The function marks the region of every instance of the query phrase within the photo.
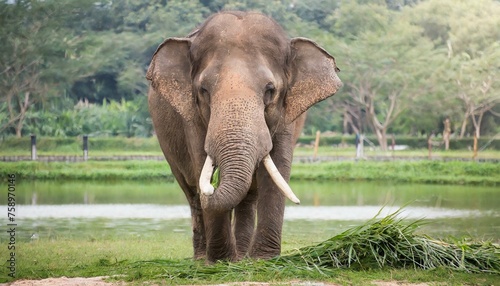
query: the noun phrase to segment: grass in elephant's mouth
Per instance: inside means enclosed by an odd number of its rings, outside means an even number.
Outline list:
[[[218,188],[220,181],[220,168],[216,166],[214,169],[214,171],[211,180],[211,184],[214,188],[214,189]]]

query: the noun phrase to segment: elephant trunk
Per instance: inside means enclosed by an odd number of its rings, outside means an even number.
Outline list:
[[[299,199],[295,196],[290,188],[277,169],[269,154],[272,148],[271,136],[265,120],[263,102],[257,98],[237,95],[224,100],[217,101],[212,107],[205,145],[205,149],[207,153],[207,158],[201,173],[199,184],[201,195],[202,208],[206,211],[224,212],[230,210],[237,206],[245,197],[251,186],[255,169],[261,161],[282,193],[296,204],[300,203]],[[216,190],[210,183],[215,164],[220,170],[220,183]]]
[[[283,194],[289,199],[296,204],[300,204],[300,201],[293,192],[288,184],[279,172],[272,159],[270,155],[266,155],[262,161],[271,178],[275,183]],[[207,155],[206,160],[201,173],[199,183],[200,189],[202,194],[206,196],[211,196],[214,192],[215,188],[211,183],[213,172],[214,167],[212,158]]]
[[[246,195],[251,185],[254,171],[257,163],[257,156],[254,149],[248,146],[242,147],[231,150],[225,150],[221,155],[216,155],[217,161],[217,166],[220,171],[219,187],[218,185],[215,191],[211,185],[206,183],[209,181],[208,174],[202,175],[205,176],[205,184],[202,183],[202,178],[200,178],[200,188],[203,195],[201,197],[203,208],[208,211],[221,212],[230,210],[237,206]],[[208,155],[204,166],[212,170],[214,166],[209,167],[211,159]],[[232,144],[242,144],[240,142]],[[212,192],[206,192],[211,190]]]
[[[202,207],[207,211],[228,211],[238,205],[245,197],[251,185],[255,169],[262,158],[269,153],[272,148],[272,143],[270,134],[265,121],[263,103],[256,98],[243,94],[230,94],[225,98],[220,94],[214,95],[205,143],[205,148],[208,158],[213,160],[213,165],[218,167],[220,172],[219,186],[214,191],[209,187],[204,188],[207,184],[208,175],[200,176],[200,191],[206,195],[201,195]],[[205,183],[201,182],[204,177]],[[205,165],[210,165],[207,161]],[[213,191],[213,195],[208,194]]]

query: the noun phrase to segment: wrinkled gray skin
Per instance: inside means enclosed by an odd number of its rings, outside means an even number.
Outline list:
[[[195,259],[205,259],[210,262],[221,260],[237,260],[247,256],[258,258],[270,258],[280,254],[285,200],[261,162],[264,156],[270,155],[285,180],[289,181],[293,147],[305,119],[305,111],[312,105],[334,94],[341,85],[334,58],[312,41],[302,38],[289,39],[279,25],[271,19],[258,13],[224,12],[212,16],[199,28],[185,38],[169,38],[162,43],[154,55],[147,74],[151,84],[149,94],[149,106],[155,130],[161,147],[174,175],[185,194],[191,208],[194,252]],[[220,184],[211,197],[200,193],[198,183],[201,170],[208,153],[220,170]]]

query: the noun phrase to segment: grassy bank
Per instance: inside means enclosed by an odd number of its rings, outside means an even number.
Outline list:
[[[17,177],[23,179],[48,180],[59,180],[63,179],[76,180],[137,180],[160,179],[174,180],[173,176],[167,163],[162,161],[94,161],[70,163],[58,162],[50,162],[52,163],[24,161],[25,162],[0,162],[0,174],[4,176],[9,173],[16,174]]]
[[[145,138],[134,137],[130,138],[118,137],[88,137],[89,157],[125,156],[142,155],[163,156],[158,141],[155,137]],[[81,137],[58,138],[54,137],[37,137],[37,155],[42,156],[83,156]],[[430,154],[427,149],[427,142],[425,138],[411,138],[401,137],[397,144],[409,146],[404,150],[383,152],[366,143],[363,154],[368,157],[389,157],[393,156],[402,157],[426,157]],[[354,158],[355,154],[354,137],[326,137],[321,138],[317,156],[327,156],[350,157]],[[0,140],[0,156],[31,156],[31,143],[30,136],[20,138],[8,137]],[[473,153],[470,149],[473,143],[461,144],[472,139],[468,138],[463,140],[455,140],[454,143],[463,142],[459,144],[452,144],[451,150],[445,151],[442,145],[433,147],[431,156],[438,159],[445,158],[473,158]],[[481,150],[478,154],[478,159],[500,159],[500,140],[491,140],[487,138],[481,138],[479,146]],[[305,136],[300,138],[301,146],[296,148],[294,152],[295,156],[313,156],[314,138]]]
[[[143,152],[148,153],[155,152],[160,153],[160,148],[156,137],[123,137],[119,136],[109,137],[96,137],[90,136],[88,139],[88,147],[91,153],[116,153]],[[81,155],[82,152],[83,140],[82,136],[72,137],[53,137],[37,136],[36,144],[39,154],[48,155]],[[30,136],[25,136],[21,138],[12,137],[0,138],[0,156],[17,155],[29,154],[31,150],[31,140]],[[342,152],[344,151],[354,153],[355,136],[331,136],[325,135],[320,137],[319,144],[320,148],[329,152]],[[450,151],[444,151],[444,147],[441,140],[436,137],[434,141],[433,152],[453,154],[455,152],[465,153],[472,156],[471,149],[473,145],[473,138],[469,138],[459,139],[454,137],[450,142]],[[396,153],[405,153],[412,150],[427,155],[427,149],[428,145],[427,138],[421,137],[396,136],[395,141],[396,145],[400,146],[404,146],[408,149],[404,151],[396,151]],[[478,147],[486,153],[491,151],[500,150],[500,138],[481,137],[478,141]],[[311,150],[315,142],[315,136],[301,136],[298,141],[302,149],[307,149]],[[365,151],[372,152],[378,145],[378,140],[373,136],[364,137],[374,144],[365,143]],[[392,138],[389,138],[388,146],[392,145]],[[382,151],[374,151],[379,155]]]
[[[90,158],[102,157],[125,156],[163,156],[160,148],[155,141],[147,141],[147,145],[139,141],[140,145],[134,145],[137,141],[130,139],[125,142],[123,146],[106,145],[98,146],[89,149],[89,154]],[[413,149],[397,151],[389,151],[385,152],[367,147],[364,151],[365,157],[385,157],[390,158],[394,156],[400,158],[412,158],[416,157],[423,158],[427,158],[429,154],[428,149]],[[60,146],[47,144],[48,146],[37,150],[37,156],[74,156],[83,157],[82,147],[74,144]],[[327,156],[349,158],[355,158],[355,146],[343,147],[319,146],[317,154],[318,157]],[[447,151],[437,149],[432,151],[431,157],[434,159],[451,159],[455,158],[468,159],[472,160],[473,152],[466,149]],[[30,146],[21,146],[16,147],[0,149],[0,156],[31,156],[31,151]],[[477,159],[500,159],[500,151],[489,149],[478,152]],[[298,147],[294,149],[294,156],[301,156],[312,157],[315,150],[311,147]]]
[[[429,154],[428,150],[424,148],[420,149],[411,149],[396,151],[386,151],[386,152],[365,146],[364,152],[364,156],[369,158],[376,157],[385,157],[389,158],[394,157],[411,159],[416,157],[421,158],[428,158]],[[355,158],[356,153],[354,146],[344,147],[320,146],[317,153],[318,157],[325,156]],[[467,149],[451,150],[446,151],[441,149],[433,149],[430,156],[434,159],[452,159],[456,158],[471,159],[474,155],[472,151]],[[491,149],[486,149],[478,153],[477,159],[500,159],[500,151]],[[310,157],[314,155],[314,149],[311,147],[296,147],[294,150],[294,156],[308,156]]]
[[[329,162],[317,164],[294,164],[291,176],[292,180],[316,180],[320,181],[329,180],[358,181],[383,181],[417,183],[448,184],[496,185],[500,185],[500,164],[496,163],[481,163],[452,161],[454,162],[422,161],[412,162],[406,161],[384,162],[365,162]]]
[[[415,283],[430,282],[442,285],[494,285],[500,276],[500,247],[487,242],[455,241],[446,242],[415,234],[414,231],[425,222],[421,221],[408,223],[396,218],[396,213],[380,219],[374,219],[360,226],[352,228],[321,243],[304,247],[314,240],[297,242],[293,237],[284,237],[287,242],[283,256],[267,261],[246,260],[236,263],[223,262],[208,266],[202,262],[190,260],[191,251],[189,235],[170,233],[139,238],[127,237],[111,237],[99,239],[91,239],[78,237],[70,239],[42,239],[30,242],[19,241],[16,255],[18,263],[17,278],[40,279],[50,277],[85,277],[117,275],[115,279],[128,281],[135,285],[141,285],[146,282],[172,285],[185,284],[215,284],[242,281],[265,281],[283,284],[292,281],[326,281],[346,285],[372,285],[373,280],[411,282]],[[7,281],[6,277],[0,277],[0,280]]]
[[[483,163],[455,161],[451,162],[431,161],[419,161],[415,162],[405,161],[383,162],[360,161],[356,162],[295,163],[292,168],[291,180],[306,180],[327,181],[332,180],[355,181],[383,181],[421,183],[446,184],[500,185],[500,163]],[[85,180],[150,180],[155,179],[174,180],[168,165],[162,161],[94,161],[71,163],[55,162],[51,163],[35,162],[25,161],[27,162],[0,162],[0,175],[5,176],[10,173],[14,173],[21,179],[54,180],[66,179]]]

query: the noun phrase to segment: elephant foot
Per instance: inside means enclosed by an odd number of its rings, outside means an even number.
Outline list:
[[[231,213],[230,211],[222,213],[204,213],[205,223],[206,245],[206,258],[208,262],[213,263],[220,260],[227,261],[237,261],[237,255],[235,238],[231,226]]]
[[[205,251],[203,252],[195,252],[194,255],[194,260],[205,260],[206,258],[206,253]]]
[[[276,243],[273,243],[269,245],[262,243],[254,243],[249,253],[249,256],[254,259],[265,259],[265,260],[273,258],[279,256],[281,253],[281,245]]]
[[[224,261],[235,262],[239,260],[236,251],[232,249],[221,252],[219,251],[214,251],[214,253],[207,251],[207,255],[206,260],[208,264],[212,264],[217,262],[220,261]]]
[[[280,255],[280,251],[275,251],[271,252],[259,252],[251,253],[250,256],[253,259],[257,259],[268,260],[276,257]]]

